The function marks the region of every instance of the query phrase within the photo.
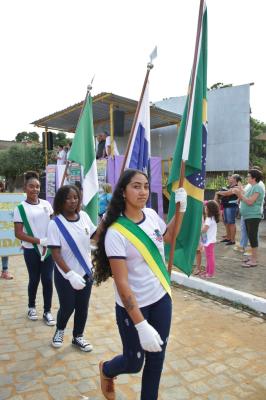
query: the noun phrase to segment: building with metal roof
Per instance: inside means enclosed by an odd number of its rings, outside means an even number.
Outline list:
[[[110,112],[118,110],[124,112],[124,133],[126,134],[130,132],[134,116],[138,102],[134,100],[123,97],[110,93],[103,92],[93,97],[93,116],[95,133],[104,130],[109,130],[111,121]],[[48,129],[74,133],[83,104],[83,101],[74,105],[33,122],[34,125],[40,128]],[[176,125],[180,123],[181,117],[179,114],[159,108],[153,104],[151,104],[150,112],[151,116],[151,129],[163,127],[171,125]]]

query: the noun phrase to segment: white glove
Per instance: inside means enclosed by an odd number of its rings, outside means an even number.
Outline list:
[[[187,203],[187,194],[184,188],[180,188],[175,191],[175,203],[180,203],[180,212],[184,212],[186,211]]]
[[[145,320],[135,325],[136,328],[138,332],[140,343],[142,347],[145,351],[154,352],[158,352],[162,351],[161,346],[163,342],[160,336],[156,330]]]
[[[48,238],[47,237],[39,239],[40,241],[40,245],[43,247],[47,247],[48,243]]]
[[[72,271],[67,272],[66,275],[66,279],[69,280],[69,281],[71,285],[74,289],[79,290],[83,289],[86,285],[86,283],[84,279],[78,274],[74,271],[70,270]]]

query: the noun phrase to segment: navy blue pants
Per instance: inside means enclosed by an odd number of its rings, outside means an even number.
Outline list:
[[[60,307],[58,311],[57,318],[57,329],[64,330],[71,315],[75,310],[74,320],[73,337],[75,337],[83,335],[84,330],[87,319],[89,303],[90,295],[91,293],[92,283],[87,276],[83,276],[86,282],[86,286],[81,290],[75,290],[71,285],[69,281],[63,277],[56,267],[54,275],[55,279],[55,285],[58,295]]]
[[[111,360],[104,363],[103,368],[104,374],[108,377],[114,377],[120,374],[131,373],[136,373],[141,370],[144,362],[144,368],[142,376],[141,400],[156,400],[158,396],[159,385],[165,356],[165,352],[170,331],[172,308],[172,303],[169,295],[167,294],[157,302],[148,306],[141,308],[141,311],[144,317],[159,333],[164,343],[161,352],[145,352],[141,347],[137,331],[132,321],[124,308],[116,304],[116,318],[123,346],[123,354],[115,357]]]
[[[54,262],[51,255],[44,261],[42,263],[40,257],[34,249],[28,249],[24,248],[24,259],[27,267],[29,278],[28,291],[28,295],[29,301],[28,306],[31,308],[35,308],[36,297],[38,286],[41,279],[43,290],[44,308],[44,312],[47,312],[51,310],[51,306],[53,290],[53,278]]]

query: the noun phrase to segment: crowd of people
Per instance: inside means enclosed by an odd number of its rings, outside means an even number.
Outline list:
[[[215,255],[214,250],[217,239],[217,223],[222,219],[225,229],[225,234],[219,243],[228,246],[233,246],[233,250],[243,253],[244,257],[241,266],[244,268],[252,268],[258,266],[259,229],[259,225],[264,216],[265,186],[261,170],[255,166],[249,170],[247,176],[245,185],[240,175],[234,174],[228,176],[228,185],[220,190],[216,192],[214,200],[204,202],[203,212],[202,229],[196,256],[196,267],[194,274],[202,277],[209,278],[213,277],[215,272]],[[236,217],[240,217],[240,235],[239,245],[236,244]],[[202,252],[205,251],[206,261],[206,270],[202,269]]]
[[[76,185],[65,185],[58,190],[55,197],[53,207],[46,201],[39,198],[40,188],[39,175],[31,170],[25,174],[25,193],[27,198],[14,209],[14,224],[15,236],[21,240],[24,258],[28,273],[28,306],[27,315],[30,321],[37,321],[36,296],[40,281],[42,282],[43,302],[42,318],[48,326],[55,326],[55,331],[51,338],[51,344],[55,349],[63,346],[65,329],[72,314],[74,318],[72,345],[84,352],[93,351],[93,345],[84,336],[93,282],[98,286],[112,276],[114,282],[116,319],[122,344],[122,353],[109,360],[102,360],[99,364],[99,375],[102,392],[105,398],[111,400],[115,399],[115,378],[121,374],[139,372],[143,367],[141,390],[141,400],[153,400],[157,399],[171,323],[172,306],[170,280],[165,264],[164,251],[164,243],[170,243],[174,228],[173,218],[167,225],[153,209],[145,207],[150,194],[150,185],[146,174],[137,170],[128,169],[122,173],[112,193],[111,186],[107,184],[103,187],[98,227],[94,225],[89,217],[82,209],[82,193]],[[253,168],[248,171],[246,187],[242,184],[240,175],[233,174],[228,179],[228,186],[217,192],[214,200],[204,201],[200,241],[197,254],[197,269],[195,273],[204,278],[212,278],[215,273],[215,244],[217,240],[217,224],[221,218],[225,226],[226,235],[221,242],[227,246],[235,245],[236,230],[235,225],[236,217],[239,211],[241,215],[241,241],[244,251],[249,240],[252,255],[243,261],[242,267],[246,268],[257,267],[258,229],[262,217],[265,187],[262,181],[262,174],[259,169]],[[175,200],[180,206],[179,231],[187,203],[187,196],[185,189],[176,189]],[[52,314],[53,283],[59,299],[59,308],[55,319]],[[206,271],[201,270],[201,256],[203,249],[206,257]],[[91,252],[91,240],[97,244],[93,258]]]

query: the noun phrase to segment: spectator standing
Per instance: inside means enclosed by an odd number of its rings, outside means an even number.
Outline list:
[[[251,257],[246,259],[246,261],[241,265],[245,268],[257,267],[258,232],[258,228],[260,223],[262,219],[263,211],[262,207],[264,202],[265,193],[265,189],[259,183],[262,179],[262,174],[259,170],[251,169],[248,173],[247,178],[249,186],[244,191],[238,188],[234,188],[233,191],[238,197],[240,200],[240,212],[244,219],[248,237],[250,243],[251,249]]]
[[[205,208],[205,212],[206,218],[203,224],[203,229],[202,227],[201,234],[202,238],[201,240],[203,244],[206,258],[206,272],[200,275],[206,278],[212,278],[215,273],[215,247],[217,232],[217,224],[219,221],[219,206],[217,202],[213,200],[211,200],[206,203]]]
[[[64,149],[64,146],[63,145],[59,145],[58,147],[57,158],[56,156],[57,161],[57,165],[62,165],[66,164],[66,153]]]
[[[100,195],[99,193],[99,207],[98,214],[101,219],[103,215],[106,211],[112,197],[112,188],[111,184],[107,183],[104,183],[102,186],[103,191]]]
[[[106,137],[104,133],[102,132],[97,135],[97,142],[98,142],[96,154],[96,159],[100,159],[106,157],[105,147],[106,141]]]
[[[110,134],[105,131],[104,133],[105,141],[105,150],[106,156],[110,156],[111,154],[111,138]],[[119,153],[116,142],[117,141],[113,140],[114,152],[114,156],[120,155],[119,154]]]
[[[12,276],[8,270],[8,260],[9,262],[8,256],[3,256],[1,257],[2,265],[2,269],[0,277],[2,279],[10,280],[13,279],[13,274]],[[0,193],[4,193],[5,191],[5,185],[3,181],[0,181]],[[1,197],[0,195],[0,199],[1,201]]]
[[[226,238],[220,241],[228,245],[235,245],[236,227],[236,218],[238,210],[238,198],[232,189],[238,187],[241,182],[241,178],[239,174],[234,174],[228,177],[229,186],[224,190],[219,191],[215,194],[221,197],[221,202],[223,209],[224,222],[226,227]]]

